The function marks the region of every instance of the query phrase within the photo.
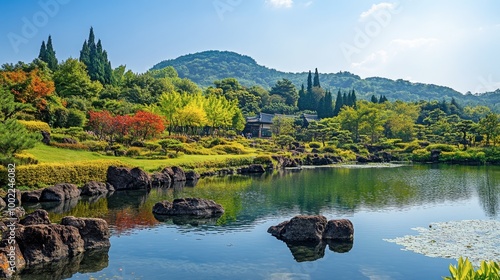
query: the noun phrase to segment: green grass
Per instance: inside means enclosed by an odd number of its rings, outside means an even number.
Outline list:
[[[34,148],[26,151],[26,152],[31,154],[41,163],[59,163],[81,161],[106,160],[118,160],[128,165],[142,168],[147,171],[153,171],[158,170],[166,166],[187,165],[208,162],[215,162],[224,161],[228,159],[235,159],[256,156],[256,154],[234,155],[229,154],[225,155],[182,155],[177,158],[167,159],[137,159],[121,156],[123,157],[108,156],[94,152],[65,149],[49,146],[42,144],[37,144]]]

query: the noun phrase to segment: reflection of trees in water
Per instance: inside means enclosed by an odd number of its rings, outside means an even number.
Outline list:
[[[485,173],[483,181],[479,185],[478,183],[477,189],[479,201],[485,212],[489,217],[497,217],[499,213],[500,209],[500,202],[499,204],[500,196],[500,182],[498,177],[498,173],[488,169]]]

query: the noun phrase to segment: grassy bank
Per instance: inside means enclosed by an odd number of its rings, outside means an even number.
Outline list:
[[[166,166],[181,166],[189,168],[202,167],[208,168],[212,167],[219,167],[214,165],[219,165],[216,163],[223,163],[229,160],[245,159],[246,158],[254,157],[258,154],[253,154],[235,155],[231,154],[221,155],[181,155],[177,158],[157,159],[134,158],[123,156],[109,156],[99,153],[80,150],[73,150],[38,144],[35,148],[25,151],[37,159],[39,163],[71,163],[77,161],[87,161],[108,160],[119,161],[123,163],[123,165],[139,167],[149,172],[159,170]]]

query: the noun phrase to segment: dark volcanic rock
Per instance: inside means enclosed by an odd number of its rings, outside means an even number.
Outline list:
[[[185,176],[187,181],[191,181],[198,180],[200,178],[200,174],[199,174],[195,171],[192,170],[190,171],[185,172]]]
[[[113,191],[115,189],[110,185],[105,184],[105,183],[93,181],[89,181],[91,182],[88,182],[83,186],[81,191],[81,195],[94,196],[98,196],[103,194],[107,194],[110,190],[107,188],[112,188]]]
[[[51,222],[48,215],[48,212],[42,209],[39,209],[25,216],[19,223],[25,226],[31,225],[44,224],[51,224]]]
[[[351,221],[346,219],[341,219],[337,220],[329,220],[323,233],[323,239],[328,240],[335,240],[352,241],[354,234],[354,229],[353,225]]]
[[[276,155],[271,157],[278,162],[276,167],[279,169],[281,169],[289,167],[298,167],[298,162],[288,157],[282,156],[281,155],[277,156]]]
[[[168,174],[171,178],[173,182],[184,181],[186,181],[186,175],[182,168],[175,166],[173,167],[167,167],[165,168],[160,172]]]
[[[41,196],[43,189],[38,189],[38,190],[22,192],[21,197],[22,202],[31,202],[35,203],[40,201]]]
[[[18,206],[20,206],[22,201],[22,195],[21,191],[16,189],[15,192],[15,193],[9,191],[3,199],[6,204],[13,201],[11,200],[14,199],[14,203]]]
[[[6,207],[6,204],[4,200],[0,197],[0,210]]]
[[[49,145],[51,141],[50,133],[46,131],[41,131],[42,136],[43,138],[42,137],[42,142],[47,145]]]
[[[262,164],[252,164],[247,167],[242,167],[242,168],[238,170],[240,174],[257,173],[264,173],[265,171],[265,170]]]
[[[160,172],[156,172],[152,174],[151,179],[152,183],[152,187],[166,188],[170,187],[172,183],[172,179],[170,175],[168,173]]]
[[[439,162],[440,154],[441,154],[441,150],[440,150],[435,149],[431,151],[431,155],[430,156],[431,158],[431,162],[435,163]]]
[[[102,219],[94,218],[76,218],[72,216],[67,216],[62,219],[61,225],[65,225],[70,226],[77,228],[81,237],[84,241],[84,247],[86,250],[91,249],[102,248],[111,246],[109,241],[110,233],[108,225],[106,221]]]
[[[50,225],[42,224],[40,225],[19,226],[16,236],[16,240],[28,266],[55,261],[68,257],[74,256],[83,252],[84,252],[84,242],[79,233],[77,228],[53,224]]]
[[[286,242],[318,242],[322,240],[322,236],[328,221],[325,217],[320,215],[316,216],[300,215],[293,218],[289,221],[283,222],[276,226],[272,226],[268,229],[268,233],[270,233],[277,238]]]
[[[179,198],[181,199],[176,199],[172,202],[166,201],[159,202],[154,205],[153,209],[153,213],[158,215],[179,216],[194,216],[206,218],[219,216],[223,214],[224,210],[220,204],[218,204],[211,200],[202,199],[198,198]]]
[[[146,172],[139,168],[130,168],[110,166],[107,171],[107,183],[113,186],[115,190],[134,189],[151,189],[151,180],[149,176]]]
[[[51,201],[62,201],[81,196],[80,195],[80,191],[76,185],[67,183],[60,183],[51,187],[43,189],[40,199],[40,201],[46,202]]]

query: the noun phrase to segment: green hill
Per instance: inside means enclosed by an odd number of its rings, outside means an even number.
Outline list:
[[[213,81],[231,77],[238,79],[243,86],[259,85],[269,90],[279,79],[285,78],[290,80],[299,88],[301,84],[305,84],[307,79],[307,72],[295,73],[283,72],[260,65],[251,57],[228,51],[205,51],[199,53],[184,55],[172,60],[165,60],[155,65],[152,69],[160,69],[171,65],[177,70],[180,77],[190,79],[202,87],[213,85]],[[452,88],[430,84],[414,83],[402,79],[394,80],[378,77],[363,78],[348,72],[340,72],[338,73],[320,73],[321,86],[335,92],[339,89],[355,89],[359,98],[368,99],[373,95],[377,96],[384,95],[390,100],[416,101],[423,100],[439,100],[455,98],[460,103],[464,105],[484,105],[488,106],[496,111],[500,111],[500,90],[493,92],[476,95],[469,94],[464,95]],[[304,69],[308,71],[315,69]]]

